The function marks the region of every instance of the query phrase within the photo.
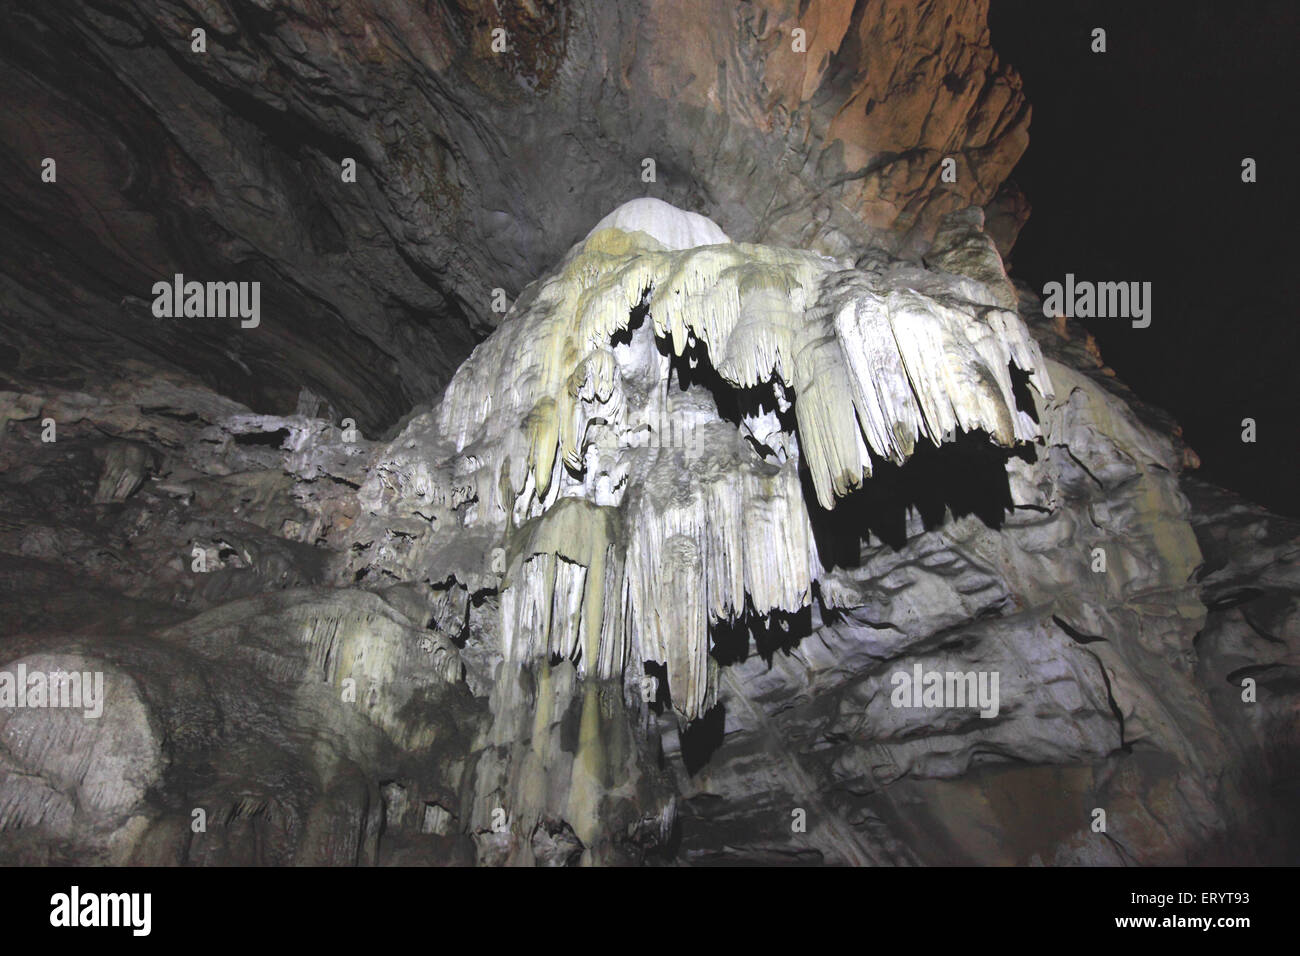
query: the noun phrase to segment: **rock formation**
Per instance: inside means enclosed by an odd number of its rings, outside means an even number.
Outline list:
[[[183,370],[260,411],[288,414],[304,385],[374,434],[438,394],[475,342],[497,322],[492,289],[515,297],[607,212],[645,194],[708,214],[747,239],[844,256],[870,244],[923,249],[942,215],[962,206],[989,204],[1026,145],[1029,111],[1016,76],[991,51],[984,0],[893,0],[860,9],[838,2],[691,3],[530,2],[359,0],[327,16],[306,0],[191,4],[167,0],[100,5],[57,0],[41,4],[7,4],[3,84],[25,109],[5,112],[0,137],[15,168],[39,170],[42,156],[58,158],[58,188],[30,190],[27,176],[5,177],[0,194],[11,214],[0,227],[10,344],[25,355],[56,335],[65,378],[84,365],[111,379],[131,357]],[[276,321],[253,348],[237,327],[158,322],[149,317],[147,289],[176,272],[201,278],[262,279]],[[957,183],[939,183],[938,160],[947,154],[959,165]],[[206,53],[193,52],[192,30],[206,30]],[[492,50],[493,29],[506,30],[508,50]],[[342,182],[343,160],[356,161],[355,183]],[[806,53],[793,52],[795,29],[805,30]],[[645,159],[655,161],[655,181],[642,181]],[[45,282],[47,262],[58,263],[58,278]]]
[[[1295,854],[1294,780],[1299,527],[1190,476],[1196,460],[1172,421],[1116,380],[1076,322],[1051,318],[1003,264],[1027,207],[1006,176],[1024,147],[1029,114],[1017,79],[990,50],[984,2],[756,3],[570,3],[352,3],[327,16],[306,2],[143,4],[60,2],[9,10],[0,70],[29,105],[5,114],[5,155],[15,169],[58,155],[57,183],[5,177],[0,377],[0,860],[7,863],[612,865],[1278,862]],[[153,319],[145,295],[173,274],[262,282],[262,322]],[[944,156],[957,159],[957,183],[939,177]]]
[[[358,495],[366,516],[352,527],[370,544],[376,523],[397,515],[431,523],[412,539],[396,570],[368,559],[366,569],[470,577],[464,565],[442,563],[448,540],[471,532],[487,543],[474,562],[481,567],[495,549],[505,554],[499,624],[502,656],[510,662],[568,658],[585,678],[645,677],[628,663],[650,661],[667,668],[667,689],[683,717],[696,719],[717,702],[709,664],[709,627],[751,615],[801,612],[819,595],[830,608],[856,602],[852,587],[833,577],[818,553],[809,506],[826,511],[872,476],[873,462],[903,464],[923,439],[934,446],[980,430],[1003,447],[1038,437],[1033,408],[1017,410],[1011,377],[1018,367],[1048,397],[1051,383],[1037,347],[1016,314],[996,305],[997,293],[969,279],[876,260],[868,269],[798,250],[731,242],[716,225],[656,200],[642,198],[618,208],[570,252],[558,273],[539,282],[457,373],[436,412],[413,420],[384,453]],[[811,483],[814,501],[806,503],[802,475]]]

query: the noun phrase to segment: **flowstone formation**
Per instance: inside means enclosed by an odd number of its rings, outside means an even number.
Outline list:
[[[0,673],[103,673],[104,716],[0,710],[0,861],[29,863],[270,864],[1157,863],[1283,861],[1297,844],[1285,782],[1295,756],[1296,526],[1179,476],[1193,456],[1170,421],[1119,385],[1075,324],[1045,318],[1036,295],[1011,284],[974,208],[945,217],[921,265],[868,249],[853,262],[731,241],[709,221],[642,202],[619,209],[522,297],[433,408],[417,409],[395,437],[375,442],[338,425],[342,414],[305,388],[293,416],[261,415],[185,376],[143,369],[110,387],[48,384],[15,370],[0,397],[7,430],[0,446],[0,618],[8,628]],[[919,707],[896,684],[919,674],[997,676],[997,699]],[[1258,682],[1259,705],[1242,704],[1244,679]],[[47,418],[57,422],[58,442],[42,443]],[[1092,830],[1095,809],[1107,811],[1106,833]]]
[[[1085,331],[1006,274],[1028,201],[1007,177],[1026,149],[1030,111],[1018,76],[992,50],[987,0],[574,0],[558,3],[260,0],[256,2],[11,3],[0,63],[13,108],[2,111],[0,306],[0,864],[273,865],[1145,864],[1294,862],[1300,850],[1294,783],[1300,744],[1300,527],[1185,475],[1197,462],[1174,423],[1120,384]],[[258,283],[259,321],[154,315],[149,290],[179,274],[212,288]]]
[[[438,542],[473,536],[483,563],[498,555],[501,655],[509,665],[569,659],[582,677],[643,683],[649,663],[666,669],[665,695],[684,718],[697,719],[718,701],[710,631],[747,617],[797,614],[817,600],[826,608],[854,606],[855,595],[817,548],[811,511],[830,511],[884,463],[903,464],[923,441],[937,447],[974,432],[1005,448],[1039,437],[1035,408],[1018,406],[1015,374],[1039,397],[1051,398],[1051,381],[1038,348],[1000,290],[970,278],[877,258],[862,265],[799,250],[731,241],[714,223],[651,198],[628,202],[600,222],[551,275],[528,287],[500,327],[458,371],[436,411],[411,422],[359,493],[367,512],[420,516],[435,525],[425,569],[433,580],[470,581],[493,570],[462,550],[439,549]]]

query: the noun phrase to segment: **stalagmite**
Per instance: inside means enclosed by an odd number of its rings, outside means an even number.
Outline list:
[[[1040,396],[1052,394],[1043,359],[1017,316],[1004,308],[1005,290],[991,290],[973,278],[896,264],[867,269],[805,251],[734,242],[709,220],[645,198],[616,209],[568,254],[555,272],[526,289],[502,324],[457,373],[437,410],[427,458],[399,475],[381,467],[361,497],[408,496],[453,511],[461,527],[497,535],[509,553],[500,595],[502,656],[514,664],[570,658],[584,675],[605,679],[639,675],[643,660],[665,664],[675,708],[692,719],[716,700],[709,642],[712,623],[808,607],[822,572],[808,509],[830,509],[870,478],[876,460],[903,463],[922,439],[937,445],[978,430],[1003,447],[1038,437],[1034,418],[1015,404],[1011,366],[1021,369]],[[800,472],[805,469],[816,500],[806,501]]]

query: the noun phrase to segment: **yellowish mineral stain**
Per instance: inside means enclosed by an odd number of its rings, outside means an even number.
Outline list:
[[[1038,349],[1015,313],[940,299],[854,270],[848,263],[804,251],[730,241],[716,226],[656,201],[636,201],[574,247],[555,273],[537,284],[455,376],[439,409],[439,427],[462,455],[479,510],[504,522],[510,555],[501,603],[506,658],[524,663],[557,655],[577,661],[580,673],[619,678],[627,664],[656,659],[667,664],[675,703],[688,716],[697,716],[714,698],[708,675],[708,623],[742,614],[747,600],[759,613],[797,609],[810,603],[816,551],[797,468],[806,467],[818,506],[827,510],[871,476],[872,456],[902,463],[923,436],[935,445],[980,428],[1002,446],[1038,437],[1034,420],[1016,409],[1009,366],[1029,371],[1031,388],[1050,396],[1051,383]],[[623,393],[612,343],[642,305],[653,333],[676,356],[706,357],[723,382],[738,390],[782,388],[794,404],[798,457],[781,466],[738,459],[722,444],[702,450],[706,465],[654,485],[660,467],[672,473],[671,457],[655,464],[625,523],[619,509],[574,496],[586,463],[590,423],[622,422]]]

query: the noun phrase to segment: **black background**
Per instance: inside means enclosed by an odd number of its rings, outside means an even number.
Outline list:
[[[1080,281],[1152,281],[1152,324],[1136,330],[1124,319],[1085,320],[1106,361],[1141,398],[1172,413],[1203,462],[1199,475],[1282,513],[1300,515],[1295,479],[1297,302],[1300,298],[1296,211],[1300,155],[1300,72],[1296,67],[1300,14],[1297,0],[1134,0],[1088,3],[993,0],[990,20],[992,44],[1002,60],[1020,72],[1033,110],[1028,150],[1012,174],[1034,209],[1012,253],[1012,274],[1038,289],[1072,271]],[[1257,421],[1257,443],[1241,442],[1241,421],[1248,416]],[[1257,183],[1241,182],[1242,158],[1257,160]],[[1094,27],[1107,30],[1107,53],[1090,52]]]
[[[233,868],[0,870],[6,942],[19,951],[55,952],[107,948],[134,951],[138,946],[232,948],[258,953],[276,945],[332,953],[364,953],[401,939],[429,939],[431,950],[474,948],[471,933],[482,937],[476,951],[522,953],[538,948],[539,927],[522,900],[541,886],[541,880],[517,869],[295,868],[288,870]],[[775,872],[771,866],[728,869],[727,881],[737,901],[777,891],[788,901],[749,918],[732,918],[726,925],[700,917],[693,933],[705,945],[771,951],[773,931],[808,919],[812,900],[826,918],[847,914],[844,939],[864,951],[882,948],[908,953],[953,946],[982,952],[1003,938],[1018,946],[1128,938],[1138,945],[1199,943],[1225,953],[1261,947],[1264,934],[1284,932],[1292,925],[1294,870],[1222,868],[1152,869],[1064,867],[920,868]],[[629,915],[622,901],[629,892],[661,893],[669,878],[678,891],[717,899],[717,872],[707,869],[640,870],[620,878],[595,868],[557,876],[594,903],[581,916],[587,948],[634,949],[646,914]],[[52,894],[68,892],[75,883],[81,892],[152,892],[150,937],[136,938],[125,928],[51,928]],[[1115,927],[1116,916],[1249,917],[1250,928],[1152,930]],[[1132,895],[1180,892],[1248,893],[1248,903],[1156,906],[1132,903]]]

